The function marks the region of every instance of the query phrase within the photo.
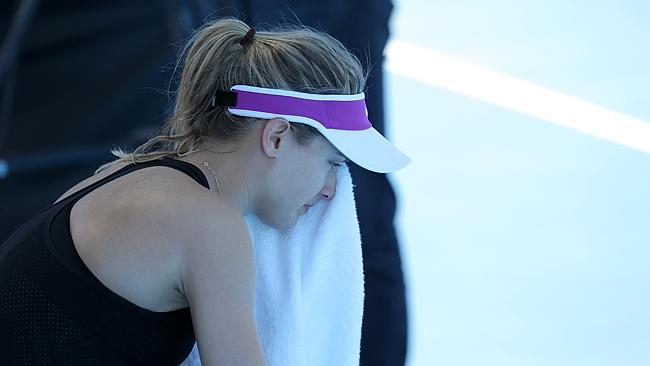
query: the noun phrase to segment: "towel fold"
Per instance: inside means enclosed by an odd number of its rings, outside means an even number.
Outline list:
[[[338,171],[335,197],[328,201],[321,200],[305,214],[300,217],[295,227],[288,230],[277,230],[266,225],[253,215],[244,216],[249,228],[256,258],[256,299],[255,314],[258,331],[268,366],[307,365],[312,366],[359,365],[359,357],[364,294],[363,272],[360,234],[351,175],[348,167],[344,164]],[[189,357],[183,362],[183,366],[201,365],[196,344]]]

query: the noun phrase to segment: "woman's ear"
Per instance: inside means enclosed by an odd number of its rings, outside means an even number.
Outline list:
[[[264,125],[262,132],[262,149],[267,156],[271,157],[275,157],[281,154],[287,147],[293,136],[290,123],[284,118],[279,117],[268,120]]]

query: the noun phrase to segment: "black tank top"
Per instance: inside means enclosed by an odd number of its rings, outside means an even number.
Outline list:
[[[75,249],[69,230],[70,211],[75,202],[98,187],[135,170],[153,166],[168,166],[187,174],[209,190],[206,176],[192,164],[166,157],[158,160],[128,165],[44,210],[17,229],[0,247],[0,365],[179,365],[189,354],[195,341],[189,308],[166,312],[154,312],[140,307],[114,293],[100,282],[84,264]]]

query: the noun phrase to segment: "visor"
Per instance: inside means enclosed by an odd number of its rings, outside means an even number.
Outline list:
[[[349,95],[336,95],[314,94],[241,85],[236,85],[231,88],[231,93],[218,92],[213,99],[212,104],[226,105],[230,113],[241,116],[268,119],[280,117],[292,122],[303,123],[315,128],[334,146],[351,161],[365,169],[380,173],[389,173],[401,169],[410,163],[411,159],[394,146],[376,130],[372,126],[368,119],[364,93]]]

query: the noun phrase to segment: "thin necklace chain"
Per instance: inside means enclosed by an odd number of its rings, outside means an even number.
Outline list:
[[[220,187],[215,171],[212,169],[207,161],[203,161],[205,162],[202,162],[203,166],[205,167],[212,172],[213,175],[217,186],[218,192],[220,196],[223,196],[221,191]]]

